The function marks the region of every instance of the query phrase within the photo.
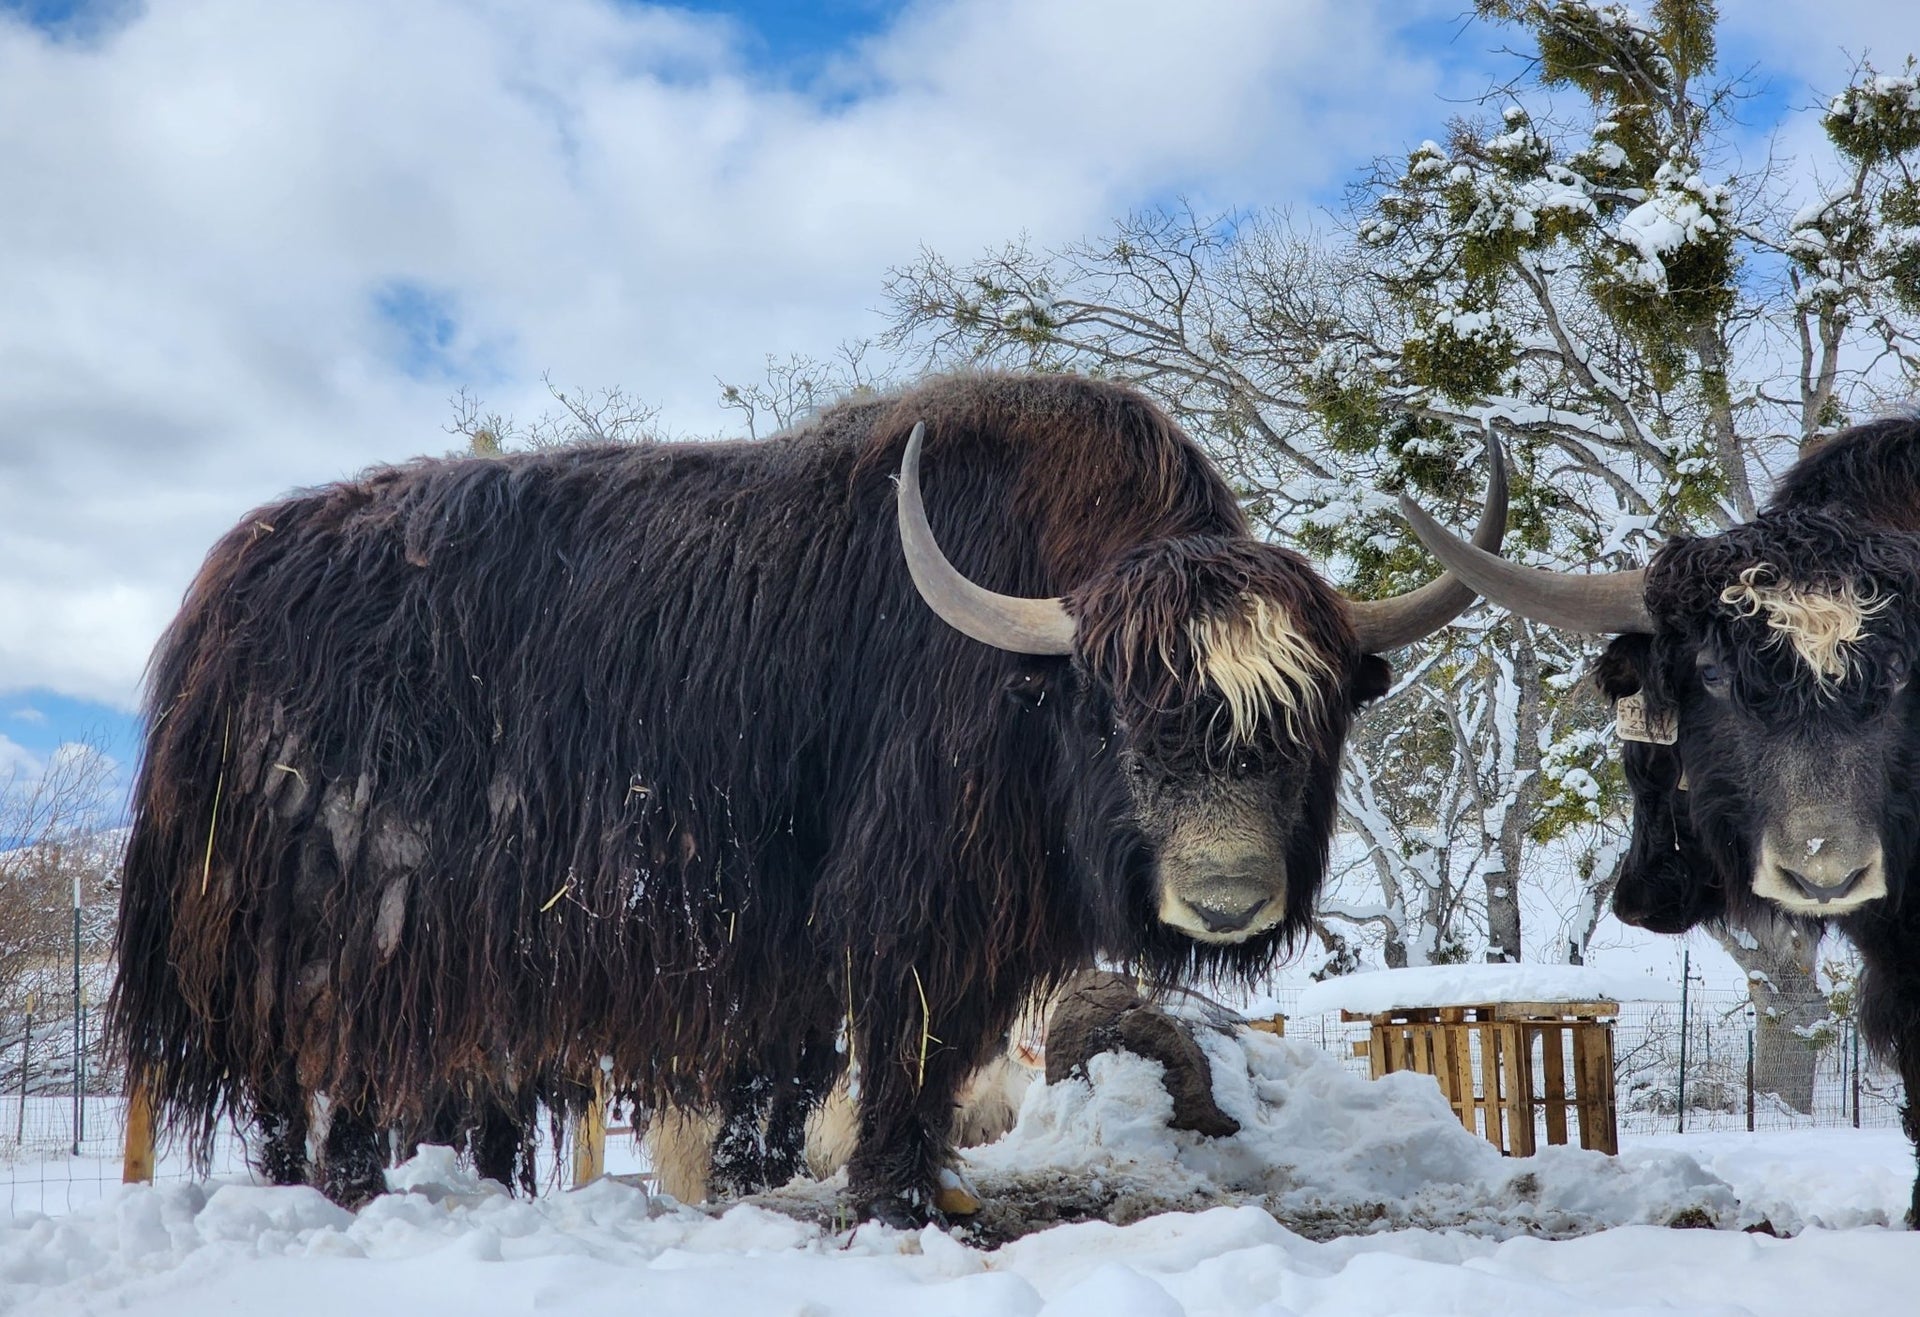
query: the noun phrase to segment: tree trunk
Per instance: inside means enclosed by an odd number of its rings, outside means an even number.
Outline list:
[[[1514,831],[1514,818],[1519,815],[1519,809],[1511,809],[1498,854],[1502,856],[1502,868],[1484,873],[1488,942],[1485,958],[1490,963],[1512,963],[1521,960],[1521,927],[1517,876],[1520,870],[1515,847],[1509,848],[1505,835]]]
[[[1703,326],[1694,333],[1694,345],[1700,364],[1700,384],[1707,403],[1709,432],[1712,436],[1721,473],[1727,482],[1729,500],[1738,518],[1745,521],[1754,515],[1755,505],[1732,403],[1727,369],[1729,356],[1720,326]]]
[[[1627,853],[1627,839],[1607,835],[1582,861],[1583,889],[1580,917],[1568,945],[1568,964],[1585,964],[1587,950],[1600,921],[1608,911]]]
[[[1383,943],[1382,956],[1386,968],[1405,968],[1409,965],[1408,952],[1408,944],[1397,928],[1389,930]]]
[[[1506,789],[1495,850],[1498,867],[1484,873],[1488,939],[1487,962],[1519,962],[1522,958],[1522,924],[1518,892],[1529,828],[1536,815],[1539,791],[1541,690],[1539,664],[1527,626],[1516,619],[1513,624],[1514,648],[1511,679],[1514,684],[1514,745],[1497,747],[1496,753],[1512,753],[1510,780],[1495,785]],[[1508,679],[1496,666],[1491,677],[1496,683]]]
[[[1755,1082],[1757,1091],[1772,1092],[1795,1111],[1811,1113],[1818,1053],[1806,1034],[1829,1017],[1828,1001],[1818,985],[1815,971],[1818,935],[1788,921],[1768,919],[1753,928],[1731,927],[1715,930],[1715,937],[1747,974],[1749,994],[1755,1011]]]

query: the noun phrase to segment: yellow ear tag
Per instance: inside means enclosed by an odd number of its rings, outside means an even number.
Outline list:
[[[1664,745],[1674,744],[1677,740],[1677,712],[1670,709],[1656,711],[1649,707],[1642,691],[1614,700],[1617,736],[1622,740]]]

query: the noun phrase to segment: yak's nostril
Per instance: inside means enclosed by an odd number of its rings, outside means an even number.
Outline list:
[[[1245,928],[1268,903],[1268,898],[1263,897],[1236,908],[1228,908],[1191,901],[1189,905],[1209,932],[1218,933],[1232,932]]]
[[[1865,877],[1871,866],[1864,865],[1852,870],[1835,883],[1821,884],[1801,872],[1785,866],[1780,866],[1782,872],[1793,885],[1809,898],[1824,904],[1845,896]]]

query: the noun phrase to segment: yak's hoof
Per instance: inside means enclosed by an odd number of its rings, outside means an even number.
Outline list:
[[[376,1183],[357,1178],[347,1179],[324,1178],[320,1187],[324,1196],[337,1205],[349,1211],[357,1211],[386,1191],[384,1182]]]
[[[381,1165],[354,1158],[343,1163],[322,1163],[319,1187],[325,1198],[350,1211],[356,1211],[387,1191],[384,1169]]]
[[[861,1219],[903,1230],[918,1230],[928,1224],[945,1225],[944,1217],[938,1208],[930,1205],[925,1194],[920,1192],[878,1196],[868,1200],[860,1210]]]
[[[934,1201],[938,1212],[948,1217],[969,1217],[977,1214],[985,1204],[978,1192],[965,1176],[952,1169],[943,1169],[939,1176],[939,1182]]]
[[[259,1160],[258,1171],[270,1184],[277,1186],[307,1185],[309,1178],[309,1168],[305,1156],[294,1157],[270,1148]]]

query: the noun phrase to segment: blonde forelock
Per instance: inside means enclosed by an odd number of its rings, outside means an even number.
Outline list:
[[[1822,684],[1843,680],[1851,669],[1854,647],[1866,637],[1866,623],[1890,604],[1889,598],[1864,592],[1852,581],[1837,589],[1821,589],[1774,581],[1772,565],[1762,563],[1741,571],[1739,582],[1722,590],[1719,600],[1747,617],[1763,615],[1776,640],[1787,642]]]
[[[1260,595],[1246,594],[1240,598],[1242,609],[1220,615],[1196,617],[1189,622],[1189,638],[1203,676],[1221,695],[1230,720],[1231,738],[1236,744],[1250,743],[1263,716],[1283,716],[1294,739],[1305,738],[1304,720],[1318,716],[1322,681],[1332,671],[1330,663],[1307,640],[1286,610]]]

